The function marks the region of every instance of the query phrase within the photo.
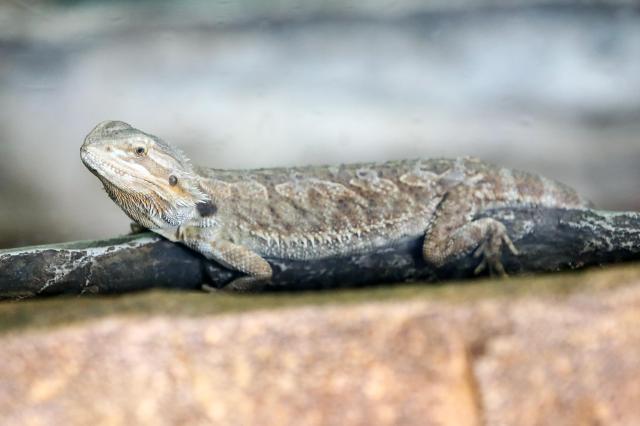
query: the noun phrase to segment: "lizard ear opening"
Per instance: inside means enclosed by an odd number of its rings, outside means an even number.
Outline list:
[[[189,173],[182,173],[178,174],[173,174],[169,176],[168,183],[171,189],[167,195],[170,198],[179,205],[187,207],[195,207],[198,203],[210,201],[210,197],[202,190],[196,177]]]

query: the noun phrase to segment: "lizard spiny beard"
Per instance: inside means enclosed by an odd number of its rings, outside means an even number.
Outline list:
[[[101,179],[103,183],[105,190],[109,196],[117,205],[121,207],[130,218],[145,228],[151,229],[164,227],[168,224],[174,226],[178,226],[190,216],[184,209],[178,209],[156,194],[143,194],[133,191],[124,191],[104,179]]]

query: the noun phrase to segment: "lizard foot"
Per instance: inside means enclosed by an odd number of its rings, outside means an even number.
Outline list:
[[[244,276],[235,279],[221,288],[218,288],[204,283],[201,287],[202,291],[209,293],[227,292],[240,293],[247,293],[260,291],[271,281],[271,277]]]
[[[262,290],[265,286],[271,282],[271,276],[267,277],[245,276],[234,279],[228,284],[223,287],[223,290],[227,291],[240,292],[254,292]]]
[[[513,243],[507,232],[506,227],[501,223],[497,221],[492,221],[490,229],[487,236],[474,253],[474,257],[478,258],[482,258],[481,262],[473,272],[477,275],[486,270],[492,275],[504,277],[508,276],[500,259],[503,245],[506,245],[512,254],[519,255],[519,252]]]

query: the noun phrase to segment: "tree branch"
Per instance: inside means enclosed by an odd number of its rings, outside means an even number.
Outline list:
[[[110,240],[68,243],[0,251],[0,298],[17,298],[63,294],[121,293],[152,288],[199,289],[204,282],[219,289],[238,275],[177,244],[171,243],[149,232]],[[506,270],[511,274],[559,271],[623,261],[640,260],[640,213],[615,213],[598,211],[533,208],[504,208],[484,212],[480,217],[493,217],[504,223],[520,252],[519,257],[505,251],[502,259]],[[421,255],[422,238],[405,240],[394,246],[385,247],[372,252],[326,259],[307,261],[268,259],[274,268],[274,280],[260,290],[300,290],[358,286],[409,281],[437,282],[448,279],[471,278],[479,260],[468,254],[435,271],[423,261]]]

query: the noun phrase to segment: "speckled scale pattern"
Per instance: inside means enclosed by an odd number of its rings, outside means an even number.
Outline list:
[[[171,240],[182,243],[218,262],[249,275],[243,284],[251,284],[251,279],[269,279],[272,270],[263,257],[306,260],[373,250],[401,240],[424,235],[423,258],[437,268],[456,257],[475,250],[479,258],[478,271],[485,269],[501,273],[500,255],[504,246],[517,255],[503,223],[489,218],[475,220],[478,214],[490,207],[536,206],[573,208],[588,207],[588,203],[569,187],[541,176],[499,167],[472,158],[403,160],[375,163],[244,170],[220,170],[194,166],[180,150],[152,135],[140,131],[123,122],[108,121],[98,124],[87,136],[81,150],[81,157],[86,166],[102,181],[109,195],[134,221]]]
[[[437,220],[442,228],[449,228],[447,222],[457,226],[456,216],[466,221],[479,210],[490,206],[527,204],[579,206],[584,202],[569,187],[536,175],[501,168],[473,159],[417,159],[374,163],[367,163],[333,166],[318,166],[231,171],[197,168],[196,173],[204,178],[201,184],[219,208],[218,219],[228,239],[245,245],[265,256],[301,259],[315,258],[369,250],[377,246],[388,245],[400,239],[424,234]],[[451,218],[441,214],[437,208],[452,206]]]
[[[364,250],[380,245],[386,245],[408,236],[421,235],[427,226],[442,195],[434,171],[447,169],[450,160],[407,160],[375,164],[371,163],[347,165],[265,169],[246,171],[231,171],[196,169],[199,175],[206,177],[203,182],[204,190],[212,196],[219,209],[219,221],[230,239],[242,242],[263,255],[301,259],[322,257]],[[400,178],[407,175],[421,175],[420,185],[403,183]]]

